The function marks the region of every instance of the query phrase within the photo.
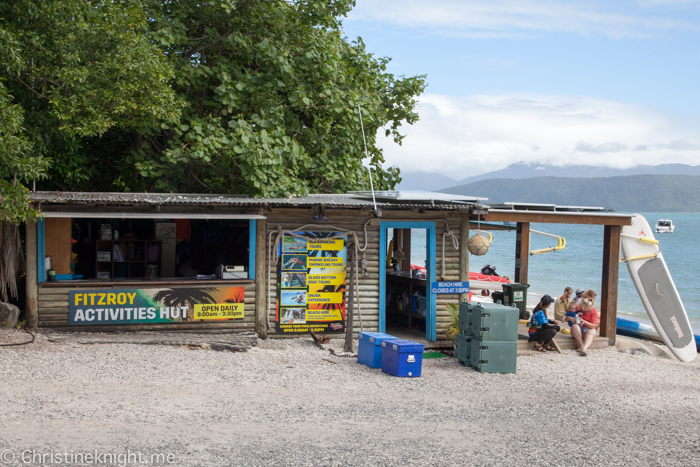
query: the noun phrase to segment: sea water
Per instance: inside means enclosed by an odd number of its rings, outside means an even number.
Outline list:
[[[530,294],[539,295],[548,294],[555,298],[562,294],[565,287],[591,289],[597,292],[600,302],[603,256],[603,226],[560,224],[530,224],[532,229],[566,238],[566,247],[562,250],[529,257],[528,277]],[[673,234],[654,234],[660,245],[665,260],[688,314],[695,334],[700,333],[700,288],[697,283],[700,272],[700,213],[643,213],[653,229],[658,219],[671,219],[676,227]],[[477,273],[487,264],[495,266],[498,274],[514,278],[515,250],[515,231],[493,231],[494,239],[487,253],[482,256],[470,255],[470,270]],[[618,315],[649,323],[646,312],[632,281],[625,263],[619,263]],[[412,233],[411,263],[421,265],[425,264],[425,230],[413,229]],[[557,239],[533,233],[531,237],[531,250],[556,246]],[[437,251],[436,265],[439,273],[441,251]],[[449,238],[446,248],[452,248]],[[471,230],[470,236],[475,234],[477,230]]]

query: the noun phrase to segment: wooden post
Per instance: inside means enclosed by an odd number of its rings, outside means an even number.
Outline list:
[[[354,281],[355,269],[354,271],[355,254],[354,245],[348,245],[348,251],[347,258],[349,269],[348,279],[349,283],[346,316],[346,324],[345,329],[346,335],[344,348],[345,352],[353,352],[353,321],[354,315],[353,311],[354,297]]]
[[[26,327],[30,329],[36,329],[38,325],[38,268],[37,221],[31,221],[26,224],[26,233],[25,237],[26,253],[25,257],[26,263],[25,287],[26,291],[25,314],[27,323]]]
[[[469,281],[469,263],[470,259],[467,245],[469,237],[469,215],[463,215],[460,221],[460,237],[459,260],[459,269],[460,281]],[[468,300],[468,294],[460,294],[460,302]]]
[[[405,255],[401,265],[401,271],[410,271],[411,259],[411,229],[402,229],[402,250]]]
[[[600,335],[608,338],[609,345],[614,345],[616,341],[617,299],[618,289],[621,226],[613,225],[606,225],[604,228],[604,238],[603,261],[600,305],[601,309],[600,326]]]
[[[530,245],[530,222],[517,222],[516,239],[515,264],[515,273],[514,282],[519,283],[527,283],[528,279],[528,264]]]
[[[265,339],[268,337],[267,318],[269,311],[267,302],[268,300],[268,294],[266,277],[269,272],[267,265],[267,245],[266,241],[267,235],[267,219],[256,219],[255,264],[255,329],[261,339]]]

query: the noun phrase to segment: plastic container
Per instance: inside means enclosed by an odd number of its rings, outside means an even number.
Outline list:
[[[472,337],[470,345],[469,365],[481,372],[486,373],[516,373],[517,359],[517,341],[491,341],[483,340],[477,337]]]
[[[469,334],[469,329],[471,321],[471,314],[474,307],[471,303],[466,302],[462,302],[459,306],[459,314],[458,325],[461,332],[464,333]]]
[[[424,345],[416,342],[405,340],[384,340],[381,345],[382,347],[382,362],[381,367],[382,371],[393,376],[404,377],[420,377],[422,368],[422,358],[424,349]]]
[[[518,337],[519,313],[518,308],[498,304],[480,303],[472,307],[471,320],[469,330],[470,335],[489,341],[517,341]]]
[[[509,306],[514,304],[520,310],[519,317],[521,319],[528,319],[530,315],[526,308],[527,308],[527,290],[530,284],[514,283],[509,284],[503,284],[504,300],[503,305]]]
[[[382,356],[382,349],[381,345],[384,340],[397,340],[397,338],[388,334],[377,332],[358,332],[358,355],[357,362],[373,368],[381,368]]]
[[[456,346],[455,355],[459,363],[468,366],[470,365],[469,361],[469,357],[471,348],[471,344],[472,336],[461,334],[455,334],[455,340]]]

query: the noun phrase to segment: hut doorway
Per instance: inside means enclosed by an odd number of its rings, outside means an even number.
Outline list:
[[[436,298],[431,292],[431,283],[435,281],[436,226],[434,222],[404,222],[392,221],[380,223],[380,245],[379,272],[380,276],[379,325],[380,331],[405,335],[412,334],[430,341],[436,341]]]

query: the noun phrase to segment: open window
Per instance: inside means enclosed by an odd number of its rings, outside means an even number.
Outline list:
[[[247,219],[188,219],[108,218],[50,217],[44,220],[39,240],[44,247],[44,262],[40,261],[39,280],[130,281],[195,279],[215,280],[220,279],[249,279],[251,272],[254,238],[254,221]]]

